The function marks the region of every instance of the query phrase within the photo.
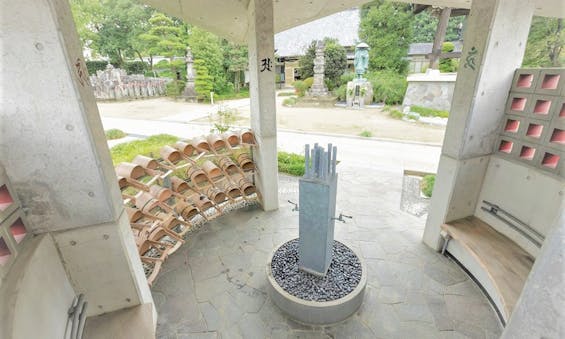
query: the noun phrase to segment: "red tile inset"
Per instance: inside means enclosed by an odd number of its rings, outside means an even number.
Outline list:
[[[499,151],[505,153],[510,154],[512,150],[513,146],[513,142],[505,140],[501,140],[501,142],[499,146]]]
[[[13,202],[13,200],[10,194],[6,185],[2,185],[1,187],[0,185],[0,211],[3,211],[7,209]]]
[[[537,100],[534,109],[534,114],[545,115],[547,115],[549,112],[551,105],[552,102],[548,100]]]
[[[541,86],[542,89],[556,89],[558,85],[560,79],[560,75],[558,74],[546,74],[543,79]]]
[[[552,135],[550,139],[550,142],[562,144],[565,144],[565,130],[555,128],[552,133]]]
[[[27,231],[20,217],[10,226],[10,230],[13,236],[17,243],[20,243],[27,234]]]
[[[536,150],[535,148],[527,146],[522,146],[520,153],[520,158],[528,160],[533,160]]]
[[[560,112],[559,117],[565,118],[565,101],[562,105]]]
[[[520,74],[517,83],[517,87],[520,88],[530,88],[532,84],[533,78],[534,78],[533,74]]]
[[[559,162],[560,158],[558,155],[547,152],[544,155],[542,162],[542,165],[549,168],[555,169],[557,166]]]
[[[525,98],[520,97],[516,97],[512,99],[511,108],[511,110],[516,111],[523,111],[526,105],[527,99]]]
[[[0,237],[0,265],[3,265],[9,260],[11,256],[11,252],[8,247],[3,237]]]
[[[520,120],[508,119],[507,120],[504,131],[509,132],[515,133],[518,131],[520,124]]]
[[[540,138],[541,135],[543,131],[543,125],[536,124],[530,123],[527,130],[526,135],[535,138]]]

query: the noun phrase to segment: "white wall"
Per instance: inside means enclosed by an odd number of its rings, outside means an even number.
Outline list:
[[[0,338],[20,339],[43,338],[63,338],[68,317],[67,312],[72,303],[75,293],[67,277],[54,242],[50,235],[44,234],[28,240],[22,253],[16,260],[0,291]]]
[[[565,181],[560,177],[545,173],[537,169],[507,160],[493,154],[490,160],[476,207],[475,215],[489,224],[494,228],[514,241],[535,257],[540,253],[538,248],[502,221],[481,209],[483,199],[496,204],[542,234],[546,236],[555,219],[559,214],[565,190]]]

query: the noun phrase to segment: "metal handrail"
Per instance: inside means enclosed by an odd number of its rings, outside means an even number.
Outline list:
[[[533,243],[539,248],[542,244],[545,239],[543,235],[536,230],[508,212],[501,208],[497,205],[488,201],[484,200],[482,202],[488,206],[488,207],[481,206],[481,209],[498,218],[499,219]],[[533,235],[539,239],[535,239],[532,235]],[[519,226],[513,223],[519,223]],[[507,217],[511,220],[509,220],[503,216]],[[505,216],[499,215],[501,214]]]

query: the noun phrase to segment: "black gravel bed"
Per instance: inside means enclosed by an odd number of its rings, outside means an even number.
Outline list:
[[[360,282],[362,274],[362,268],[359,259],[353,251],[343,244],[334,240],[334,252],[332,261],[325,277],[321,277],[299,270],[298,259],[298,252],[299,244],[298,239],[293,239],[279,247],[273,256],[271,263],[272,274],[276,282],[288,293],[303,300],[312,301],[331,301],[344,297],[353,291]]]

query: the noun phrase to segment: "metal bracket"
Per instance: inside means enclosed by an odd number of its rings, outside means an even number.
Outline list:
[[[339,213],[341,214],[336,218],[331,218],[331,220],[334,220],[339,221],[345,223],[347,222],[343,219],[346,218],[351,219],[354,217],[346,215],[343,214],[343,213]]]
[[[290,201],[292,200],[287,200],[288,202],[289,203],[295,206],[293,208],[291,211],[299,211],[299,205],[297,203]]]

